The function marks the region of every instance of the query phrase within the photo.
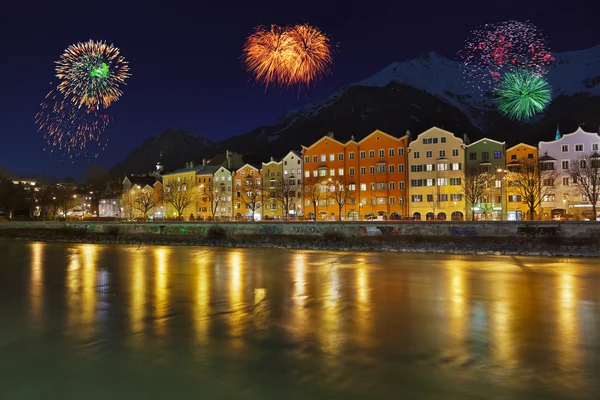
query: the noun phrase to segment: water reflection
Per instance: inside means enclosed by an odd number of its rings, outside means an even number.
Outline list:
[[[210,326],[210,320],[209,316],[210,308],[210,267],[213,261],[213,257],[205,252],[196,256],[195,260],[196,276],[194,283],[195,298],[194,307],[194,323],[196,338],[199,343],[207,343]]]
[[[240,347],[243,343],[241,336],[244,329],[244,321],[245,317],[244,304],[244,295],[242,283],[244,266],[244,252],[231,252],[228,265],[230,270],[229,283],[229,308],[229,335],[232,339],[231,343],[234,348]]]
[[[145,253],[141,251],[132,249],[129,254],[130,255],[130,259],[129,263],[132,277],[128,280],[131,282],[130,293],[131,293],[130,304],[130,309],[129,313],[130,317],[130,328],[133,334],[141,333],[144,329],[144,319],[146,311],[146,280],[145,273],[147,266]],[[136,338],[140,338],[144,335],[135,335]]]
[[[154,249],[155,267],[154,298],[154,328],[157,335],[162,336],[166,335],[167,316],[169,308],[168,299],[167,281],[168,279],[168,265],[170,253],[170,249],[162,247]]]
[[[577,296],[578,290],[577,285],[577,281],[573,275],[572,266],[567,266],[560,270],[558,277],[558,318],[557,322],[558,326],[558,349],[561,356],[558,359],[559,364],[563,370],[571,372],[578,369],[581,362],[581,357],[578,342],[579,326],[577,304],[578,303]]]
[[[68,326],[68,331],[74,336],[80,339],[89,339],[96,328],[97,321],[95,320],[97,295],[96,290],[96,272],[99,248],[95,245],[86,244],[77,246],[71,249],[70,260],[67,267],[67,276],[66,280],[67,292],[67,299],[69,311],[67,316]]]
[[[29,285],[30,315],[33,323],[36,327],[38,329],[42,327],[42,320],[44,296],[44,250],[45,244],[41,243],[31,243],[29,246],[31,250],[30,283]]]

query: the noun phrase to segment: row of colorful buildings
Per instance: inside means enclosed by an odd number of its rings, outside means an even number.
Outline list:
[[[392,219],[423,219],[453,220],[472,219],[515,220],[526,219],[529,209],[518,189],[507,184],[507,174],[527,160],[532,160],[543,169],[556,170],[556,182],[544,182],[554,188],[535,210],[535,217],[543,219],[559,218],[588,212],[591,208],[589,200],[578,192],[569,175],[569,163],[581,155],[596,153],[600,142],[598,134],[579,130],[561,136],[558,130],[554,141],[542,142],[536,147],[523,143],[507,148],[504,143],[486,137],[471,144],[466,136],[461,138],[448,131],[434,127],[413,137],[409,134],[398,138],[378,130],[359,140],[340,141],[330,132],[311,145],[302,147],[300,151],[290,151],[285,157],[255,165],[245,164],[240,154],[227,152],[197,165],[188,162],[184,168],[165,173],[160,162],[154,175],[143,177],[127,177],[123,183],[125,192],[136,188],[159,192],[173,190],[195,192],[194,200],[181,211],[165,200],[148,212],[154,218],[184,217],[192,219],[252,219],[313,218],[321,220]],[[464,193],[465,170],[474,166],[493,178],[476,204],[467,204]],[[136,216],[132,209],[129,216]]]

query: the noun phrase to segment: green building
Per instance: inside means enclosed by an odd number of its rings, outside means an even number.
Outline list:
[[[465,154],[466,159],[464,164],[468,167],[465,172],[477,173],[486,180],[486,188],[478,202],[467,210],[468,215],[467,219],[471,220],[471,213],[475,213],[475,220],[506,220],[506,202],[507,198],[505,173],[506,175],[506,147],[505,142],[499,142],[488,138],[484,138],[468,145]]]

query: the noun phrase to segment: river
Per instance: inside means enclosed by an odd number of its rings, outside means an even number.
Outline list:
[[[5,399],[309,399],[600,399],[600,263],[598,259],[561,259],[496,256],[449,256],[437,254],[353,253],[278,250],[74,244],[0,241],[0,398]]]

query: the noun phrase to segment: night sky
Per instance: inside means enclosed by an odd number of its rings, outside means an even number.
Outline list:
[[[392,1],[338,2],[318,1],[243,2],[241,6],[226,0],[223,7],[204,7],[202,1],[186,2],[171,1],[138,3],[105,1],[51,2],[11,1],[2,3],[0,33],[2,85],[0,131],[0,166],[16,174],[45,174],[80,177],[82,171],[94,162],[108,168],[120,161],[146,138],[170,128],[186,129],[215,141],[246,132],[258,126],[271,123],[284,113],[306,103],[322,99],[345,85],[364,79],[393,62],[412,58],[433,50],[453,58],[471,30],[482,23],[511,19],[530,20],[543,30],[552,51],[576,50],[593,46],[600,42],[599,6],[597,1],[569,1],[569,9],[552,7],[552,1],[532,2],[522,0],[517,2]],[[120,100],[108,109],[114,120],[105,133],[109,139],[109,147],[92,162],[81,159],[74,164],[42,151],[45,144],[37,130],[34,117],[54,78],[54,63],[70,44],[90,39],[108,41],[118,47],[129,62],[132,75]],[[299,96],[294,91],[271,88],[265,93],[264,88],[254,84],[240,62],[241,47],[252,28],[260,24],[293,24],[306,22],[316,25],[341,46],[335,55],[332,74]]]

